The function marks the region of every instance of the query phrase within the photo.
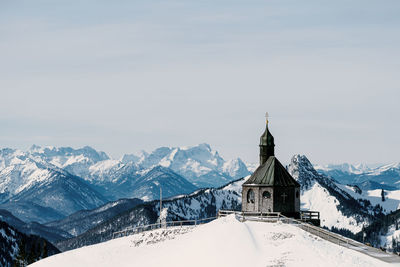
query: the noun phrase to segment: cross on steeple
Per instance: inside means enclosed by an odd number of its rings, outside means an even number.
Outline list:
[[[260,138],[260,146],[259,144],[260,150],[260,165],[264,164],[267,161],[270,156],[274,156],[274,138],[270,132],[268,128],[269,118],[270,118],[268,113],[267,111],[265,115],[266,119],[266,127],[264,132]]]
[[[283,199],[283,203],[285,203],[285,198],[288,196],[284,193],[281,195]]]

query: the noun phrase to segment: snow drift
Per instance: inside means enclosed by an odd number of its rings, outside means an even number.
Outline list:
[[[190,231],[178,232],[174,235],[168,234],[163,235],[161,231],[167,231],[171,229],[150,231],[140,237],[147,242],[138,242],[138,234],[113,240],[107,242],[70,251],[50,257],[30,265],[36,267],[59,266],[191,266],[276,266],[321,266],[325,267],[350,266],[390,266],[378,260],[352,250],[341,247],[311,235],[294,226],[276,223],[248,222],[238,222],[234,216],[229,216],[195,228]],[[152,238],[157,239],[157,242],[151,242]],[[167,236],[163,240],[160,236]]]

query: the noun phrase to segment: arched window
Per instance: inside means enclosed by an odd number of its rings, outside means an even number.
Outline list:
[[[299,198],[299,191],[296,191],[296,198]]]
[[[264,191],[262,195],[263,199],[267,199],[271,198],[271,195],[269,191]]]
[[[255,195],[253,190],[251,189],[250,189],[247,194],[247,202],[250,203],[254,203],[255,201]]]

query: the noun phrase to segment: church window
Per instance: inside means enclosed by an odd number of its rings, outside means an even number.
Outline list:
[[[299,198],[299,191],[296,191],[296,198]]]
[[[271,195],[269,191],[264,191],[262,197],[264,198],[262,199],[267,199],[271,198]]]
[[[253,190],[251,189],[250,189],[247,194],[247,202],[250,203],[254,203],[255,201],[255,195]]]

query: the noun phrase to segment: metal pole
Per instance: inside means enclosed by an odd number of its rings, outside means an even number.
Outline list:
[[[161,216],[162,209],[162,189],[160,185],[160,215]],[[160,219],[162,218],[160,217]],[[160,221],[161,224],[161,220]]]

